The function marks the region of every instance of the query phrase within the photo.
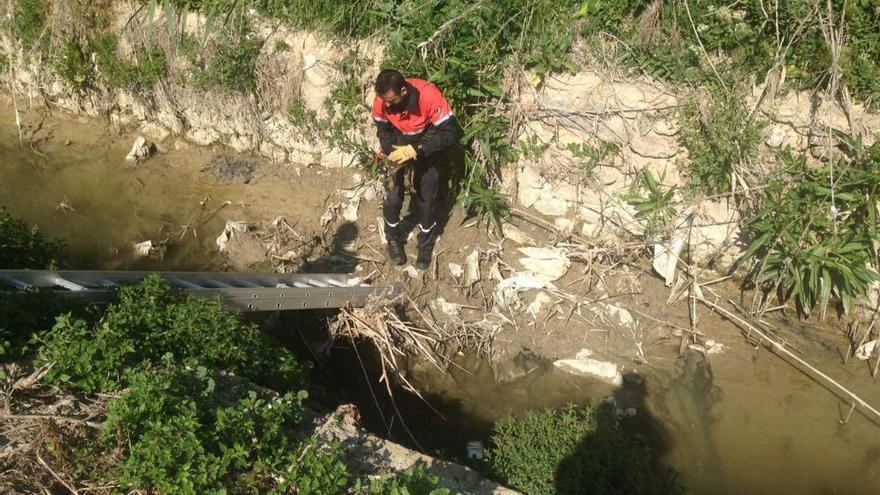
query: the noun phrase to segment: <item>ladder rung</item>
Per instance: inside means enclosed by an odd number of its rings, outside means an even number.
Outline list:
[[[261,285],[257,284],[244,280],[236,278],[232,280],[243,287],[250,288],[257,288],[262,287]]]
[[[180,286],[181,287],[191,289],[202,289],[203,287],[194,283],[184,280],[177,278],[170,278],[169,281]]]
[[[68,290],[73,291],[82,291],[87,289],[83,286],[69,280],[59,277],[55,277],[54,281],[57,285]]]
[[[26,289],[31,287],[31,285],[21,280],[11,277],[7,276],[2,278],[12,285],[18,288]]]
[[[235,287],[231,285],[214,279],[206,279],[205,282],[206,283],[218,288],[230,288]]]

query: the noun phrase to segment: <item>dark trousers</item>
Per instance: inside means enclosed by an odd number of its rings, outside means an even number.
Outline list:
[[[437,224],[437,214],[440,186],[440,176],[438,164],[438,158],[432,157],[419,160],[407,167],[403,167],[396,172],[390,187],[386,186],[385,199],[383,204],[384,228],[385,236],[388,241],[405,242],[406,234],[401,227],[400,215],[402,208],[405,190],[405,183],[404,176],[408,168],[413,168],[413,183],[416,193],[412,201],[417,201],[419,213],[419,231],[417,237],[419,249],[429,249],[434,247],[440,228]]]

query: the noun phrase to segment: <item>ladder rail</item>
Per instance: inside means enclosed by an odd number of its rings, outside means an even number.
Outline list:
[[[0,281],[8,285],[10,289],[39,288],[50,289],[62,294],[84,297],[95,303],[105,303],[112,300],[116,286],[135,283],[150,274],[157,273],[171,285],[181,289],[183,293],[208,298],[220,297],[226,307],[241,311],[265,311],[352,307],[365,306],[371,298],[395,298],[400,292],[399,287],[356,284],[357,280],[350,274],[298,274],[294,275],[254,273],[110,271],[46,270],[0,270]]]

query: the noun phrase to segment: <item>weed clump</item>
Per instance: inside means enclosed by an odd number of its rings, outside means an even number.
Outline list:
[[[93,322],[67,315],[60,317],[52,330],[44,336],[39,362],[55,362],[47,377],[49,381],[74,387],[89,392],[116,390],[126,385],[132,372],[170,363],[221,369],[282,391],[300,390],[306,382],[307,367],[295,360],[292,354],[271,341],[254,325],[243,322],[239,316],[225,311],[218,300],[207,300],[191,296],[185,297],[158,276],[150,276],[136,285],[119,289],[118,302],[111,305],[100,320]]]
[[[491,472],[508,485],[530,495],[571,495],[589,493],[620,494],[675,494],[684,492],[672,471],[655,465],[650,450],[636,444],[621,430],[617,419],[610,411],[570,406],[560,410],[546,409],[527,413],[521,418],[508,417],[496,422],[492,435],[489,462]]]

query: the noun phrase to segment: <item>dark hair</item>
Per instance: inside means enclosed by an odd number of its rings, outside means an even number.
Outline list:
[[[406,82],[403,75],[395,69],[383,69],[376,78],[375,87],[376,93],[383,94],[389,91],[394,91],[395,94],[400,94],[401,88],[405,86]]]

